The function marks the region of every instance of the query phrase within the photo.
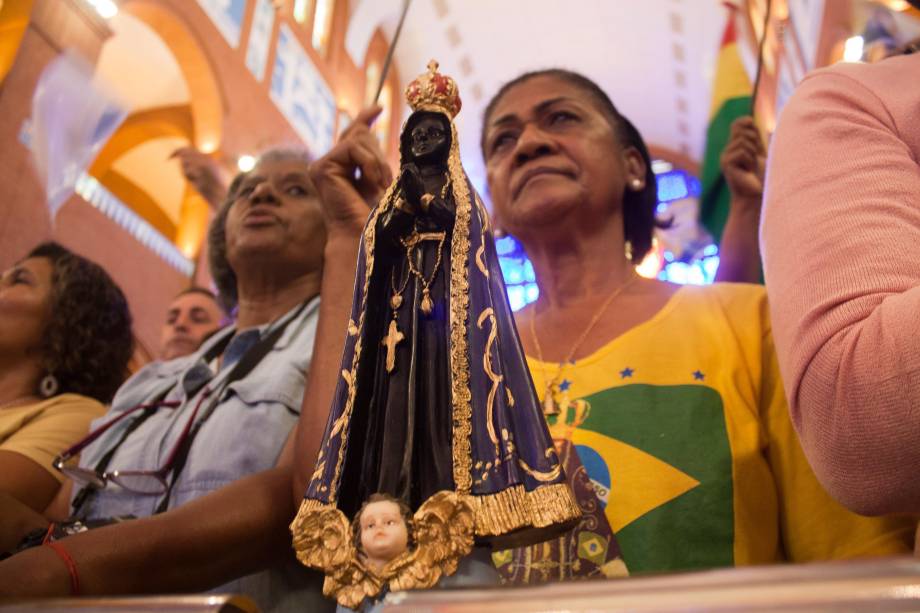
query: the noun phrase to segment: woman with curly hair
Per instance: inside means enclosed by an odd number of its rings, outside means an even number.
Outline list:
[[[105,406],[127,375],[127,365],[132,353],[131,317],[126,300],[121,290],[101,267],[55,243],[49,242],[37,247],[0,277],[0,493],[11,496],[37,511],[43,511],[59,489],[63,476],[51,466],[53,456],[86,434],[90,422],[104,413]]]

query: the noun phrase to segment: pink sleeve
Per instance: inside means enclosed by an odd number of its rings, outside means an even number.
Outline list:
[[[784,111],[771,146],[761,238],[775,340],[792,416],[809,460],[823,485],[846,506],[865,514],[920,511],[920,168],[917,161],[920,148],[920,57],[910,63],[897,59],[878,65],[827,69],[806,79]],[[892,90],[880,98],[879,89]]]

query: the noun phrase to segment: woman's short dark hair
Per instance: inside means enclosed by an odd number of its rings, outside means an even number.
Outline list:
[[[633,260],[637,264],[651,250],[654,227],[668,227],[669,223],[656,220],[657,198],[657,185],[648,149],[640,133],[630,121],[618,111],[607,94],[594,82],[581,74],[563,69],[546,69],[526,73],[504,84],[490,101],[484,112],[480,145],[484,159],[488,159],[485,145],[486,131],[491,117],[498,103],[508,91],[518,85],[539,77],[555,78],[567,83],[589,95],[607,117],[622,146],[635,148],[646,164],[644,187],[641,191],[633,191],[627,186],[623,198],[624,237],[631,243]]]
[[[228,313],[232,313],[236,307],[238,299],[237,288],[237,278],[227,258],[226,239],[226,221],[230,208],[237,198],[244,179],[248,176],[249,172],[243,172],[236,175],[229,186],[227,196],[211,223],[208,232],[208,253],[211,276],[218,291],[218,304]],[[292,160],[299,161],[309,164],[312,160],[308,153],[303,149],[278,148],[269,150],[261,155],[256,163]]]
[[[109,402],[128,374],[128,364],[133,352],[132,319],[126,298],[119,287],[102,267],[54,242],[47,242],[38,246],[28,254],[26,258],[43,258],[50,261],[53,269],[50,302],[50,317],[42,339],[42,365],[46,372],[58,380],[60,393],[75,393],[91,397],[103,403]]]

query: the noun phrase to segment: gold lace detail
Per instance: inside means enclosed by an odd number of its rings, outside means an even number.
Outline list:
[[[522,459],[518,457],[518,464],[526,473],[539,482],[546,483],[556,480],[561,475],[561,464],[558,464],[549,471],[539,471],[531,467]]]
[[[493,308],[487,308],[480,315],[476,324],[481,330],[486,320],[490,321],[491,327],[485,347],[483,358],[483,368],[492,385],[487,398],[486,423],[487,432],[494,446],[496,459],[500,459],[501,454],[498,436],[495,431],[493,420],[495,399],[503,378],[492,370],[492,361],[491,350],[498,334],[496,320]]]
[[[469,295],[468,290],[468,270],[467,266],[470,250],[469,232],[471,209],[471,198],[465,174],[461,166],[456,126],[451,122],[452,138],[448,166],[456,208],[456,216],[451,247],[450,314],[450,361],[452,373],[452,444],[453,474],[456,490],[463,494],[469,494],[472,485],[471,470],[471,394],[469,386],[469,358],[467,348],[467,335]]]
[[[561,483],[542,486],[528,492],[521,484],[493,494],[470,497],[476,520],[476,536],[500,536],[527,527],[541,528],[572,521],[581,517],[582,512],[567,484]]]

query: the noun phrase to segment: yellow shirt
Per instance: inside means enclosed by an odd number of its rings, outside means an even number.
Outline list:
[[[63,475],[51,467],[51,463],[57,455],[87,435],[90,422],[105,413],[105,407],[95,399],[75,394],[62,394],[34,404],[14,407],[0,410],[0,450],[15,452],[27,457],[46,469],[59,481],[63,481]]]
[[[566,410],[557,418],[549,417],[552,437],[572,443],[600,502],[630,573],[769,563],[786,560],[800,562],[908,552],[913,523],[907,519],[860,517],[844,509],[822,489],[809,467],[793,429],[777,367],[764,288],[752,285],[720,284],[708,287],[682,287],[652,319],[624,333],[590,356],[565,366],[556,398]],[[560,365],[528,360],[536,388],[541,395]],[[511,558],[498,554],[494,558],[499,567]]]

